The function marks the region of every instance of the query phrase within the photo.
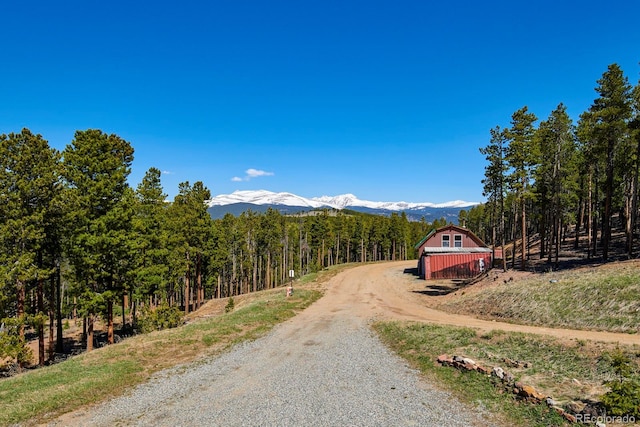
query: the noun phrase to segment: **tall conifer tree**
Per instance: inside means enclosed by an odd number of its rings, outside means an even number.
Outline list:
[[[572,122],[566,111],[566,107],[561,103],[550,115],[546,121],[541,122],[537,134],[537,138],[540,145],[540,166],[537,170],[536,177],[536,188],[539,195],[537,203],[543,205],[541,214],[549,220],[549,226],[548,245],[541,241],[541,245],[548,247],[548,261],[551,262],[553,256],[557,265],[559,255],[561,226],[568,220],[568,216],[573,210],[577,188],[575,184],[577,178],[575,158],[576,150],[574,132]],[[547,236],[546,230],[547,224],[544,220],[540,231],[542,236]]]
[[[537,120],[535,114],[529,112],[526,106],[513,113],[510,128],[505,132],[509,142],[505,158],[512,171],[509,180],[511,187],[515,194],[516,200],[519,206],[520,228],[522,241],[521,248],[521,267],[524,271],[526,267],[527,232],[527,202],[533,197],[532,184],[533,172],[538,162],[539,153],[534,142],[535,129],[534,124]]]
[[[134,220],[134,229],[137,234],[137,250],[139,254],[138,258],[135,282],[137,286],[132,291],[133,296],[136,301],[140,301],[145,297],[157,297],[166,301],[170,295],[166,286],[168,279],[168,234],[166,193],[164,194],[161,182],[161,171],[156,168],[149,168],[136,190],[136,210]]]
[[[491,215],[492,219],[493,239],[493,246],[497,245],[496,238],[496,234],[499,234],[502,251],[503,270],[506,270],[504,215],[504,199],[507,188],[505,175],[507,171],[506,163],[504,159],[507,139],[505,132],[506,131],[497,126],[490,131],[491,135],[491,139],[488,146],[479,150],[484,154],[488,163],[485,167],[485,179],[482,180],[483,186],[483,195],[487,197],[492,210]],[[498,232],[494,232],[497,228]]]
[[[598,85],[595,89],[599,96],[593,103],[589,110],[595,122],[594,134],[596,142],[600,147],[600,151],[604,154],[605,162],[604,207],[602,227],[603,231],[602,242],[603,260],[608,259],[611,236],[611,220],[613,212],[614,180],[615,172],[615,158],[616,150],[628,133],[628,121],[631,116],[631,87],[619,66],[615,64],[611,64],[608,69],[598,81]]]
[[[65,178],[74,194],[75,228],[69,247],[70,258],[75,270],[78,287],[77,294],[87,319],[87,350],[93,349],[93,323],[97,315],[105,313],[107,322],[112,324],[113,312],[113,303],[117,296],[116,282],[124,273],[118,269],[119,256],[127,251],[126,247],[130,242],[126,235],[130,229],[130,219],[122,202],[128,187],[127,181],[134,151],[129,142],[114,134],[108,135],[99,130],[77,131],[71,144],[66,147],[63,153]],[[112,329],[108,341],[113,342]]]
[[[39,336],[39,363],[44,364],[44,295],[43,282],[54,273],[51,264],[45,264],[45,252],[47,248],[47,228],[51,222],[55,212],[54,201],[60,192],[59,161],[59,153],[49,147],[48,142],[40,135],[35,135],[27,129],[23,129],[19,134],[0,135],[0,279],[3,284],[8,286],[16,295],[11,313],[18,318],[20,338],[24,339],[24,325],[26,312],[25,301],[28,288],[36,289],[37,297],[37,309],[35,325]]]

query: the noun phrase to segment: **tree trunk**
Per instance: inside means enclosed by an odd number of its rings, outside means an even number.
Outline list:
[[[579,240],[580,230],[582,226],[583,222],[583,217],[582,219],[584,209],[583,208],[583,191],[584,179],[581,178],[580,182],[580,186],[578,206],[578,210],[576,220],[575,233],[574,250],[578,250],[579,246]]]
[[[196,260],[196,304],[195,308],[196,310],[200,308],[203,302],[202,287],[202,281],[201,260],[201,256],[198,252]]]
[[[504,217],[504,213],[502,213],[501,216],[501,237],[502,259],[502,267],[504,272],[508,271],[507,270],[506,250],[505,249],[505,230]]]
[[[56,337],[56,352],[61,353],[64,351],[63,344],[63,328],[61,308],[62,302],[62,297],[61,274],[59,262],[57,260],[56,265],[55,279],[56,285],[56,299],[55,303],[56,307],[56,326],[57,330]]]
[[[24,282],[18,280],[16,281],[17,295],[17,308],[16,313],[20,323],[18,328],[19,336],[23,340],[25,335],[24,319],[25,309],[26,291]]]
[[[561,244],[560,231],[562,227],[562,223],[561,218],[557,218],[557,228],[555,233],[556,237],[555,256],[555,265],[557,269],[559,262],[559,256],[560,248]]]
[[[137,322],[137,313],[138,301],[132,299],[132,307],[131,311],[132,315],[132,325],[134,325],[135,326]]]
[[[513,213],[512,229],[513,241],[512,262],[512,269],[515,269],[517,246],[516,248],[517,233],[516,226],[518,217],[517,208],[514,202]]]
[[[526,208],[526,202],[523,196],[521,203],[521,217],[522,239],[522,251],[521,268],[523,271],[526,270],[526,252],[525,248],[527,241]]]
[[[265,276],[266,288],[269,289],[271,288],[271,254],[268,250],[267,253],[267,260],[265,268]]]
[[[606,172],[605,191],[605,199],[604,214],[602,220],[603,231],[602,242],[602,246],[603,260],[607,262],[608,258],[609,249],[611,238],[611,227],[612,205],[612,199],[614,175],[613,158],[615,142],[612,138],[608,143]]]
[[[632,180],[632,185],[633,191],[632,191],[630,223],[630,227],[628,241],[628,258],[633,259],[633,254],[634,234],[636,226],[638,214],[638,176],[640,172],[640,138],[638,138],[638,143],[636,149],[636,162]]]
[[[598,231],[599,201],[599,182],[598,178],[599,172],[596,164],[595,176],[594,195],[594,207],[593,211],[594,215],[592,226],[593,240],[592,242],[593,246],[592,251],[594,258],[597,254]]]
[[[347,239],[346,257],[346,261],[344,262],[349,263],[350,261],[350,244],[351,238]]]
[[[635,190],[632,180],[627,183],[627,190],[625,193],[624,219],[625,221],[625,238],[626,236],[625,246],[627,250],[627,257],[630,258],[630,251],[629,251],[632,232],[632,212],[633,194]]]
[[[587,235],[587,258],[590,259],[592,254],[591,251],[593,227],[593,220],[592,222],[593,214],[592,186],[592,182],[591,169],[589,175],[588,195],[587,206],[587,221],[586,219],[585,224]]]
[[[128,296],[126,292],[123,292],[122,299],[121,298],[122,307],[121,305],[122,313],[122,329],[125,329],[126,325],[126,321],[125,310],[128,304]]]
[[[55,274],[50,277],[49,295],[48,314],[49,321],[48,342],[48,359],[52,361],[55,351],[55,343],[54,339],[55,331]]]
[[[184,304],[185,315],[189,315],[190,295],[190,264],[189,253],[187,250],[186,255],[186,266],[185,281]]]
[[[252,262],[253,266],[252,273],[252,278],[253,290],[254,292],[258,290],[258,258],[257,254],[254,253],[252,257],[253,261]]]
[[[552,236],[547,236],[547,229],[548,217],[547,213],[548,209],[546,202],[543,202],[541,206],[540,227],[539,225],[540,231],[539,229],[540,237],[540,259],[544,259],[546,251],[545,250],[547,243],[547,239],[552,240]],[[542,198],[544,199],[546,196],[543,195]]]
[[[39,321],[37,322],[38,342],[38,363],[40,366],[44,366],[45,360],[45,350],[44,327],[44,323]],[[37,285],[37,305],[38,315],[44,314],[44,286],[42,278],[38,278]]]
[[[107,343],[110,345],[114,344],[114,327],[113,304],[113,299],[109,298],[107,302]]]
[[[86,335],[86,346],[87,352],[89,352],[93,350],[94,328],[94,321],[93,314],[90,314],[86,319],[86,326],[87,330]]]
[[[496,236],[497,238],[496,225],[494,220],[492,228],[492,242],[493,240],[492,247],[492,252],[491,257],[492,263],[495,261],[496,257]]]

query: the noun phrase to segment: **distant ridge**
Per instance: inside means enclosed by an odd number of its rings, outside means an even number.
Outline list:
[[[216,196],[207,202],[209,212],[213,218],[220,218],[229,213],[237,215],[250,209],[255,212],[263,212],[270,208],[276,209],[282,213],[289,214],[316,209],[326,208],[342,210],[346,208],[355,211],[387,216],[394,212],[399,213],[404,212],[411,221],[419,221],[423,217],[428,221],[443,218],[456,224],[460,210],[477,205],[477,202],[469,202],[458,200],[438,204],[426,202],[422,203],[394,202],[377,202],[361,200],[352,194],[308,198],[285,192],[277,193],[265,190],[245,190]]]
[[[213,197],[208,203],[209,206],[219,206],[240,203],[248,203],[258,205],[271,205],[304,206],[312,208],[331,207],[329,208],[342,209],[348,207],[365,207],[375,209],[382,209],[394,211],[401,211],[409,209],[416,209],[428,207],[433,208],[461,208],[474,206],[480,203],[475,202],[469,202],[458,200],[436,204],[427,202],[421,203],[393,202],[377,202],[361,200],[352,194],[347,194],[335,196],[329,196],[315,197],[310,199],[290,193],[284,192],[277,193],[265,190],[246,190],[244,191],[236,191],[230,194],[223,194]]]

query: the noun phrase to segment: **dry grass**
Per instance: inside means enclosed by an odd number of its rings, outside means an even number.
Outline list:
[[[573,341],[567,342],[546,336],[498,331],[481,334],[472,329],[449,326],[406,322],[378,322],[373,326],[386,343],[430,379],[451,391],[459,398],[472,405],[487,409],[498,417],[502,424],[512,426],[557,426],[567,424],[545,405],[528,405],[520,403],[510,393],[504,393],[493,385],[491,379],[476,372],[461,372],[448,367],[442,367],[436,363],[436,358],[443,353],[466,356],[487,367],[499,366],[514,375],[516,379],[534,387],[547,396],[552,396],[559,404],[591,398],[596,399],[606,391],[602,383],[614,377],[614,372],[606,356],[617,347],[600,343]],[[620,348],[640,367],[640,346]],[[504,359],[528,363],[527,368],[508,366]]]
[[[130,338],[119,344],[106,347],[78,356],[56,365],[32,371],[0,381],[0,425],[11,425],[16,423],[39,422],[122,393],[131,386],[145,381],[154,373],[162,369],[190,362],[219,353],[237,342],[254,339],[266,333],[275,325],[291,317],[320,297],[321,293],[315,290],[297,289],[293,297],[286,298],[283,289],[238,298],[239,302],[233,312],[219,315],[203,310],[201,319],[190,318],[190,323],[178,328],[155,332]]]
[[[376,329],[390,346],[429,377],[440,383],[462,399],[503,415],[505,425],[564,425],[564,421],[547,412],[544,405],[533,407],[515,402],[513,396],[497,392],[485,376],[474,373],[463,373],[436,365],[435,360],[439,354],[446,353],[467,356],[488,367],[501,366],[521,381],[532,386],[562,403],[587,399],[598,399],[607,390],[603,383],[615,377],[608,354],[616,349],[616,345],[576,340],[563,340],[543,336],[497,331],[481,334],[471,329],[445,326],[387,322],[377,324]],[[488,279],[463,289],[452,287],[450,294],[429,298],[430,304],[445,311],[516,323],[579,329],[634,333],[640,332],[640,261],[625,261],[598,266],[576,268],[558,272],[530,273],[511,271],[504,273],[492,272]],[[640,340],[638,345],[622,348],[640,370]],[[530,363],[525,367],[506,367],[505,358]]]
[[[540,273],[505,283],[501,280],[479,292],[470,292],[449,299],[437,307],[449,312],[474,315],[478,317],[526,324],[577,329],[635,333],[640,332],[640,262],[636,261],[609,264],[598,267],[580,268],[559,272]]]

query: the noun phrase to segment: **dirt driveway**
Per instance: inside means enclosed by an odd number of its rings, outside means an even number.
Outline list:
[[[432,425],[458,427],[493,425],[492,421],[481,410],[461,403],[449,394],[428,383],[404,361],[383,345],[367,326],[372,319],[394,316],[408,316],[402,294],[406,277],[402,274],[406,263],[359,266],[342,272],[320,286],[325,288],[325,296],[294,317],[276,326],[269,334],[254,341],[238,345],[221,355],[158,373],[153,379],[120,397],[96,406],[64,415],[48,424],[52,426],[146,426],[276,426],[379,426],[396,425],[401,426]]]
[[[576,339],[618,343],[623,344],[640,344],[640,337],[635,334],[614,333],[551,328],[521,325],[501,322],[482,320],[468,316],[450,314],[429,307],[434,301],[428,301],[431,297],[417,292],[425,289],[426,282],[407,272],[415,267],[416,261],[404,261],[389,263],[371,264],[347,270],[332,278],[326,285],[326,295],[313,306],[318,312],[327,311],[347,310],[357,317],[370,319],[391,319],[429,322],[457,326],[465,326],[487,331],[496,329],[548,335],[564,339]]]
[[[393,319],[430,322],[488,330],[497,329],[544,334],[567,339],[575,338],[629,344],[640,343],[637,335],[541,328],[480,320],[470,317],[447,314],[429,307],[431,297],[417,292],[425,289],[426,283],[406,272],[414,267],[415,261],[360,265],[341,272],[320,286],[325,290],[325,296],[293,318],[279,325],[269,334],[253,342],[239,345],[223,355],[194,364],[161,372],[153,379],[117,399],[64,415],[47,425],[109,426],[116,425],[157,426],[264,425],[296,426],[355,425],[425,425],[464,426],[493,424],[478,409],[461,404],[453,397],[427,383],[402,360],[385,348],[366,326],[372,321]]]

